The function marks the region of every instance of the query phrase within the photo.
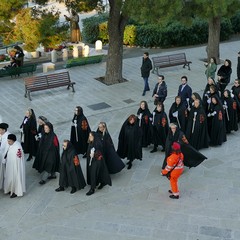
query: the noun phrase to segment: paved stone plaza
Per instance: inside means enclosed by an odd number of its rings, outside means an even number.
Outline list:
[[[152,146],[143,150],[143,161],[134,160],[132,170],[123,169],[121,173],[112,176],[113,186],[97,190],[94,195],[89,197],[85,195],[89,187],[70,195],[70,190],[58,193],[53,190],[58,187],[58,179],[49,181],[43,186],[38,185],[39,175],[32,167],[32,162],[26,162],[27,176],[27,193],[21,198],[10,199],[8,195],[0,194],[0,240],[73,240],[77,239],[86,240],[137,240],[141,239],[172,240],[240,240],[240,234],[240,156],[239,140],[240,132],[228,134],[228,141],[220,147],[214,147],[200,151],[209,158],[197,168],[186,169],[180,180],[180,187],[181,195],[179,200],[173,200],[168,197],[169,181],[160,175],[161,166],[164,156],[162,152],[150,153]],[[130,81],[112,86],[107,86],[93,79],[104,75],[106,63],[70,68],[69,72],[72,80],[76,82],[74,93],[63,88],[49,90],[32,93],[32,102],[24,97],[24,85],[22,77],[18,79],[0,78],[0,91],[1,101],[0,114],[10,126],[9,131],[20,136],[18,130],[28,106],[33,108],[37,116],[44,115],[53,123],[55,131],[61,141],[69,137],[71,121],[75,106],[81,105],[90,123],[92,130],[96,130],[99,121],[105,121],[116,147],[121,126],[129,114],[136,113],[141,100],[146,100],[152,112],[153,104],[151,92],[147,92],[146,96],[142,98],[143,81],[140,75],[141,56],[146,49],[135,49],[137,57],[125,58],[123,62],[123,76]],[[201,94],[207,81],[204,74],[205,68],[201,59],[206,58],[205,46],[185,49],[170,50],[164,53],[174,53],[185,52],[188,60],[193,61],[190,72],[181,66],[162,69],[168,88],[168,95],[165,108],[167,112],[176,95],[181,76],[187,75],[191,88]],[[240,49],[239,41],[221,43],[221,59],[230,58],[233,64],[232,83],[236,76],[237,53]],[[153,73],[150,77],[150,86],[152,90],[158,78]],[[82,168],[85,175],[85,159],[81,159]],[[92,105],[96,104],[105,108],[96,110]],[[154,49],[156,55],[163,54],[161,50]]]

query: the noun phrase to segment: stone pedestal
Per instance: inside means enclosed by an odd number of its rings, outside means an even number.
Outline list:
[[[102,41],[101,40],[97,40],[95,43],[95,50],[98,51],[102,51]]]
[[[55,69],[55,64],[53,63],[44,63],[42,64],[43,68],[43,73],[46,73],[50,71],[54,71]]]
[[[89,55],[90,49],[88,45],[85,45],[83,55],[84,57],[88,57]]]
[[[53,63],[57,62],[57,51],[56,50],[52,50],[51,53],[51,62]]]
[[[63,61],[67,61],[68,59],[68,50],[66,48],[62,50],[62,53]]]
[[[79,47],[75,46],[73,48],[73,58],[78,58],[79,54],[78,53],[78,48]]]

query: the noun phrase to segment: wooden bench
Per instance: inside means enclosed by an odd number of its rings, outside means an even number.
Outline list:
[[[21,75],[19,74],[27,73],[29,76],[29,73],[33,74],[33,72],[35,72],[37,68],[37,64],[28,64],[24,65],[20,67],[10,67],[4,70],[0,70],[0,77],[11,76],[11,77],[16,76],[14,77],[19,76]]]
[[[152,73],[153,73],[157,72],[159,75],[159,69],[162,68],[170,67],[172,66],[183,65],[183,67],[184,69],[186,65],[187,66],[189,71],[190,69],[190,64],[192,63],[191,61],[187,61],[185,53],[177,53],[179,54],[175,54],[169,55],[153,57],[152,59],[153,61],[153,68]]]
[[[29,77],[24,79],[25,87],[25,97],[31,99],[30,93],[32,92],[44,90],[54,88],[60,87],[67,86],[68,91],[70,87],[72,88],[72,92],[75,92],[74,86],[75,82],[71,82],[70,78],[69,73],[68,71],[58,71],[60,72],[56,72],[49,74],[45,74]]]

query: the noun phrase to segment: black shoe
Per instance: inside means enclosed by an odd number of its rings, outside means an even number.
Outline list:
[[[76,188],[74,187],[73,186],[70,192],[70,194],[74,194],[76,192]]]
[[[131,161],[128,165],[127,169],[131,169],[132,167],[132,163]]]
[[[90,189],[86,194],[88,196],[92,195],[93,193],[94,195],[95,190],[94,189]]]
[[[54,190],[57,192],[64,191],[65,190],[64,187],[60,186],[60,187]]]
[[[103,187],[106,185],[101,183],[98,188],[99,190],[103,188]]]
[[[172,195],[168,196],[172,199],[179,199],[179,196]]]
[[[142,96],[145,96],[145,92],[144,93],[143,91]]]
[[[150,151],[150,153],[152,153],[157,152],[157,148],[154,147],[153,150]]]
[[[31,161],[32,159],[32,157],[28,157],[26,161]]]
[[[87,158],[87,153],[86,153],[84,154],[83,154],[82,158]]]
[[[14,193],[12,193],[12,196],[11,194],[10,198],[14,198],[18,196]]]
[[[47,179],[52,180],[50,179],[54,179],[58,178],[54,175],[50,175],[50,177],[49,175]]]
[[[170,190],[167,191],[171,194],[172,194],[172,191]]]
[[[47,182],[43,180],[42,180],[38,183],[41,185],[43,185]]]

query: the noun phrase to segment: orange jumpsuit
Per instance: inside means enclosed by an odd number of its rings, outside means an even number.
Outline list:
[[[184,157],[182,153],[177,153],[173,152],[167,159],[167,164],[165,168],[165,169],[162,170],[162,174],[164,175],[166,174],[173,169],[171,173],[170,182],[172,193],[173,195],[178,196],[179,196],[178,181],[178,179],[181,175],[184,169],[184,166],[183,161]],[[175,168],[173,167],[176,166]]]

